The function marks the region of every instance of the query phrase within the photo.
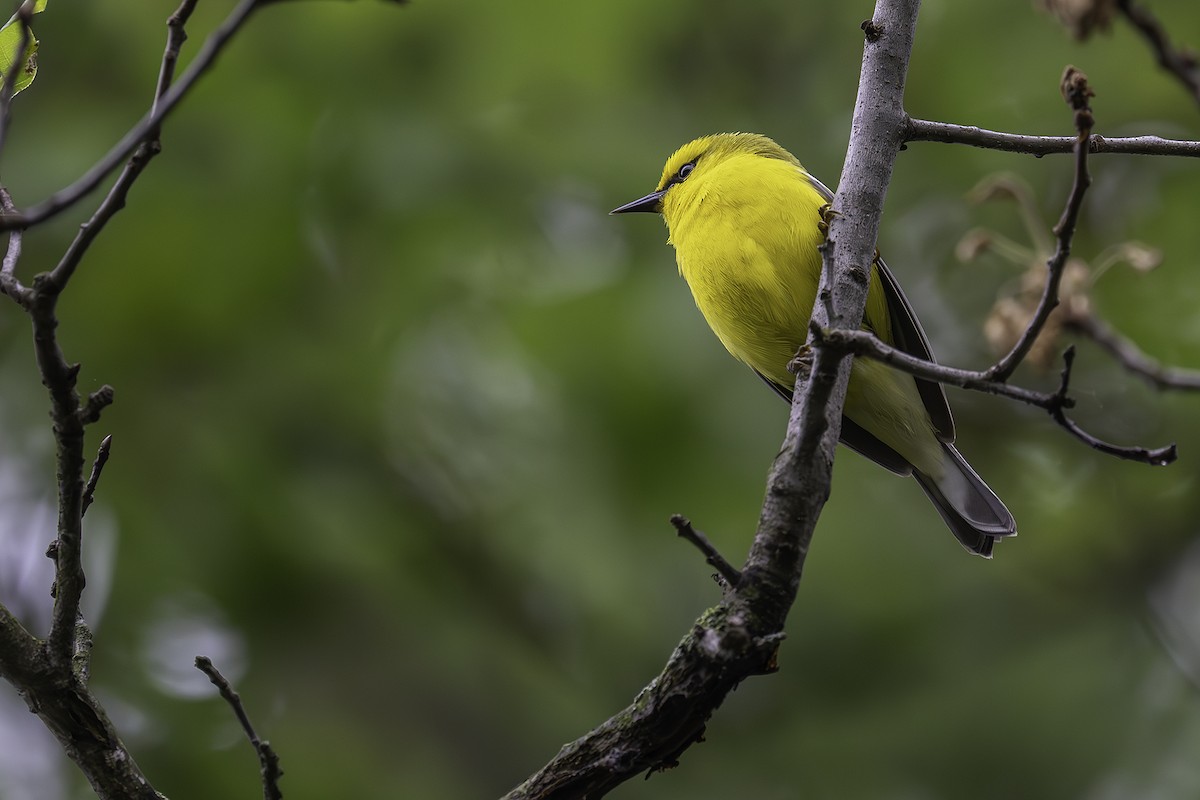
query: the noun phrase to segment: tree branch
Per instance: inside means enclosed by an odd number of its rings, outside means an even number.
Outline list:
[[[963,144],[976,147],[1039,156],[1053,154],[1074,153],[1078,142],[1078,136],[1039,136],[999,132],[975,127],[910,118],[905,123],[905,142],[933,142]],[[1156,136],[1120,137],[1108,137],[1092,134],[1087,139],[1087,152],[1094,154],[1119,154],[1190,157],[1200,157],[1200,141],[1166,139]]]
[[[1006,381],[1026,356],[1059,301],[1058,293],[1060,281],[1070,253],[1072,241],[1084,195],[1091,182],[1087,167],[1088,141],[1094,121],[1089,102],[1093,93],[1088,85],[1086,75],[1072,67],[1068,67],[1064,73],[1061,86],[1064,98],[1074,111],[1074,123],[1077,133],[1075,148],[1075,166],[1072,188],[1059,221],[1054,228],[1057,244],[1056,251],[1047,263],[1047,276],[1042,296],[1032,319],[1021,336],[1010,351],[988,370],[989,379]]]
[[[4,258],[0,265],[0,294],[6,294],[23,308],[28,310],[29,290],[23,286],[15,274],[15,269],[21,255],[23,239],[23,229],[17,228],[10,231],[8,244]],[[0,207],[7,213],[15,210],[11,195],[6,188],[0,185]]]
[[[1176,447],[1173,443],[1162,448],[1125,447],[1108,443],[1088,433],[1066,415],[1066,410],[1073,408],[1076,402],[1068,395],[1069,382],[1074,356],[1073,347],[1064,352],[1064,365],[1058,389],[1053,392],[1040,392],[1020,387],[992,378],[987,371],[976,371],[954,368],[917,358],[884,343],[867,331],[829,330],[816,328],[813,332],[815,347],[833,349],[872,358],[907,373],[932,381],[1009,398],[1045,410],[1055,422],[1085,444],[1109,455],[1155,466],[1167,465],[1177,459]]]
[[[214,30],[178,81],[163,95],[156,100],[151,110],[101,159],[79,179],[42,202],[21,211],[0,215],[0,230],[32,227],[66,210],[95,190],[108,174],[143,142],[154,137],[161,124],[195,85],[199,78],[210,68],[224,48],[257,8],[267,4],[271,0],[241,0],[221,25]],[[189,1],[180,6],[181,10],[195,3]],[[165,63],[160,75],[167,71]]]
[[[1174,76],[1187,90],[1196,102],[1200,104],[1200,71],[1194,54],[1176,48],[1172,45],[1164,28],[1149,10],[1137,4],[1132,0],[1117,0],[1117,8],[1142,35],[1150,45],[1155,54],[1159,66]]]
[[[110,440],[104,439],[85,489],[84,431],[112,401],[112,388],[103,386],[82,401],[75,387],[80,365],[67,362],[57,338],[56,305],[86,251],[110,218],[123,206],[130,187],[158,149],[159,124],[205,70],[259,2],[244,1],[208,41],[185,75],[184,85],[170,85],[185,36],[184,26],[197,0],[184,0],[168,22],[168,34],[151,112],[111,153],[77,182],[27,215],[17,212],[7,191],[0,187],[0,204],[4,212],[0,229],[10,230],[8,248],[0,268],[0,289],[29,313],[33,326],[35,354],[43,382],[49,392],[56,453],[58,497],[57,537],[46,553],[55,561],[54,602],[50,632],[44,641],[30,634],[7,609],[0,605],[0,676],[12,682],[30,707],[58,739],[66,755],[78,765],[100,800],[161,800],[119,738],[106,713],[87,688],[92,638],[79,612],[85,581],[81,555],[83,513],[90,502],[108,455]],[[79,202],[131,150],[133,157],[89,222],[83,226],[53,271],[38,274],[28,288],[15,277],[24,228]]]
[[[80,226],[78,233],[51,274],[53,285],[63,288],[73,274],[84,254],[111,218],[125,206],[129,190],[153,157],[161,153],[160,125],[154,125],[148,129],[106,197],[88,221]],[[183,0],[180,6],[167,20],[168,37],[160,68],[150,114],[151,119],[156,115],[171,84],[181,48],[187,38],[185,26],[199,0]]]
[[[222,697],[232,709],[257,755],[260,763],[260,775],[263,787],[264,800],[282,800],[282,794],[278,784],[284,772],[280,769],[278,756],[267,741],[259,738],[250,720],[239,695],[207,656],[196,656],[195,661],[196,668],[203,672],[217,688]]]
[[[1200,390],[1200,371],[1164,366],[1144,353],[1134,342],[1123,336],[1105,322],[1094,315],[1090,314],[1069,318],[1064,324],[1070,329],[1087,336],[1113,357],[1122,367],[1145,380],[1157,389],[1164,390],[1171,389],[1193,391]]]
[[[1087,433],[1065,415],[1064,404],[1060,402],[1049,409],[1052,418],[1062,427],[1089,446],[1103,453],[1124,459],[1142,462],[1154,466],[1164,466],[1175,461],[1177,456],[1175,443],[1153,450],[1140,447],[1122,447],[1105,442]],[[1069,387],[1069,382],[1075,354],[1074,347],[1070,346],[1063,354],[1064,366],[1061,373],[1060,386],[1054,397],[1066,399]]]
[[[563,748],[548,764],[507,795],[508,800],[539,798],[599,798],[632,776],[673,766],[687,747],[701,739],[708,719],[732,689],[747,677],[774,671],[776,652],[788,613],[794,601],[813,529],[829,491],[832,463],[850,365],[844,354],[828,349],[818,352],[810,377],[796,393],[782,450],[773,464],[755,539],[738,582],[719,605],[702,615],[672,654],[661,674],[642,690],[632,704],[589,733]],[[830,298],[836,324],[854,329],[861,323],[880,212],[903,128],[902,95],[920,0],[878,0],[873,20],[864,28],[867,36],[849,151],[835,202],[839,212],[831,223],[820,292]]]
[[[676,529],[677,535],[692,543],[707,558],[705,562],[717,570],[726,587],[736,586],[741,581],[741,574],[739,570],[726,560],[705,535],[693,527],[691,521],[684,516],[676,514],[671,517],[670,522]]]
[[[111,434],[105,436],[101,443],[84,491],[81,514],[85,514],[94,500],[94,496],[101,473],[110,456],[112,438]]]

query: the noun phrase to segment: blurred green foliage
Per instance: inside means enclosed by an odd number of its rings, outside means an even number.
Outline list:
[[[164,129],[164,149],[91,252],[60,305],[61,340],[86,392],[110,382],[118,400],[91,433],[115,439],[89,529],[89,615],[97,628],[94,684],[147,774],[171,798],[253,796],[257,779],[252,751],[190,660],[203,651],[229,674],[284,762],[286,797],[474,798],[501,795],[571,740],[632,700],[695,617],[720,596],[699,556],[674,538],[667,515],[686,512],[735,561],[747,547],[786,408],[722,350],[694,309],[654,219],[608,219],[607,210],[652,189],[665,156],[692,135],[737,128],[771,134],[832,185],[845,148],[869,3],[571,2],[420,0],[402,8],[382,3],[278,3],[259,14]],[[1196,543],[1200,398],[1152,392],[1084,344],[1076,377],[1080,421],[1124,443],[1180,442],[1181,461],[1164,470],[1107,459],[1070,440],[1037,411],[954,391],[962,448],[1017,515],[1022,533],[987,562],[963,554],[918,489],[843,451],[774,677],[750,681],[729,699],[677,771],[621,787],[618,797],[1196,797],[1200,740],[1200,555]],[[1029,5],[924,2],[906,101],[912,115],[1027,133],[1071,132],[1056,82],[1068,62],[1092,77],[1098,133],[1196,137],[1200,113],[1125,25],[1082,45]],[[39,18],[41,79],[17,101],[2,178],[22,206],[62,187],[100,156],[149,105],[171,4],[96,0],[58,5]],[[968,207],[963,194],[990,171],[1014,170],[1033,185],[1050,226],[1070,186],[1070,162],[916,143],[898,161],[880,242],[945,362],[968,366],[988,362],[980,322],[1019,272],[995,258],[963,266],[952,257],[957,238],[978,224],[1020,236],[1011,206]],[[1095,287],[1106,319],[1166,362],[1200,366],[1200,229],[1193,220],[1200,165],[1184,160],[1099,156],[1075,252],[1086,260],[1117,240],[1142,239],[1165,249],[1166,263],[1148,276],[1114,268]],[[12,303],[0,309],[0,596],[38,630],[47,614],[54,463],[26,319]],[[0,703],[0,741],[18,740],[23,758],[0,758],[0,797],[79,797],[81,780],[10,689]],[[22,277],[50,268],[88,212],[81,207],[26,237]],[[1200,6],[1165,0],[1153,4],[1178,38],[1200,46]],[[186,59],[229,6],[205,1],[193,17]],[[1024,371],[1018,380],[1050,387],[1056,376]]]

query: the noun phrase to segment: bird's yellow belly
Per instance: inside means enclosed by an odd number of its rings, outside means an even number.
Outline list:
[[[787,257],[772,251],[746,234],[729,230],[715,239],[733,246],[707,251],[676,247],[681,273],[691,288],[696,304],[713,330],[731,354],[773,381],[791,387],[793,378],[786,368],[805,338],[817,289],[820,261],[814,225],[814,240],[810,248]]]
[[[789,256],[771,253],[750,238],[730,236],[723,241],[741,241],[739,246],[718,254],[677,249],[680,268],[705,319],[731,354],[780,386],[793,387],[796,378],[787,368],[806,338],[820,272],[818,241]],[[913,379],[878,363],[859,358],[854,363],[844,408],[845,415],[928,474],[940,473],[941,451]],[[882,290],[873,279],[870,291],[880,299]],[[890,332],[876,331],[888,339]]]

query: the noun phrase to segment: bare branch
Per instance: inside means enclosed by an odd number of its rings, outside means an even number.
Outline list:
[[[869,357],[887,364],[899,370],[931,381],[1010,398],[1045,410],[1055,422],[1081,441],[1106,454],[1155,466],[1166,465],[1176,460],[1176,447],[1173,443],[1162,448],[1126,447],[1107,443],[1088,433],[1066,415],[1066,411],[1075,406],[1075,402],[1068,394],[1069,382],[1074,356],[1073,347],[1064,352],[1064,365],[1059,388],[1054,392],[1040,392],[1020,387],[992,378],[987,371],[971,371],[942,365],[914,357],[884,343],[867,331],[829,330],[817,328],[813,330],[814,345],[819,348],[837,349],[859,356]]]
[[[1074,153],[1078,136],[1039,136],[998,132],[976,127],[909,118],[906,122],[905,142],[921,141],[962,144],[976,147],[1039,156],[1053,154]],[[1118,154],[1193,157],[1200,157],[1200,141],[1166,139],[1156,136],[1120,137],[1106,137],[1093,134],[1087,138],[1087,151],[1093,154]]]
[[[1047,275],[1043,293],[1033,317],[1026,329],[1010,351],[988,370],[988,377],[1000,381],[1007,380],[1029,352],[1050,315],[1059,303],[1058,293],[1060,281],[1070,253],[1073,236],[1085,193],[1091,181],[1087,168],[1087,141],[1094,123],[1089,101],[1093,94],[1088,84],[1086,75],[1072,67],[1068,67],[1064,73],[1061,86],[1064,98],[1074,110],[1074,123],[1077,133],[1075,149],[1075,168],[1072,188],[1059,221],[1054,228],[1057,244],[1056,251],[1047,263]]]
[[[921,359],[886,344],[867,331],[833,330],[813,326],[812,334],[814,347],[840,349],[851,354],[872,358],[902,371],[930,381],[1009,398],[1036,407],[1048,409],[1052,401],[1053,394],[1029,389],[989,378],[986,372],[961,369]],[[1067,407],[1071,407],[1072,401],[1067,401]]]
[[[703,614],[672,654],[665,668],[626,709],[563,749],[547,765],[506,796],[507,800],[598,798],[634,775],[673,766],[685,749],[701,739],[709,716],[744,678],[775,670],[775,655],[796,591],[818,516],[829,493],[833,455],[837,440],[850,364],[844,354],[828,349],[817,352],[809,377],[795,394],[784,444],[773,465],[755,539],[738,581],[720,605]],[[904,118],[901,103],[919,0],[878,0],[867,34],[850,146],[829,228],[829,242],[819,291],[830,298],[837,325],[857,330],[865,307],[867,267],[871,264],[883,198],[900,145]],[[822,303],[815,312],[824,316]]]
[[[711,542],[704,534],[693,527],[691,521],[684,516],[676,514],[670,518],[670,522],[676,529],[678,535],[690,542],[705,555],[707,563],[718,571],[721,577],[729,588],[737,586],[741,580],[741,572],[724,558]]]
[[[92,503],[101,473],[110,456],[112,438],[111,434],[105,436],[101,443],[83,494],[81,515],[85,514]]]
[[[1193,391],[1200,390],[1200,371],[1164,366],[1146,354],[1132,341],[1119,333],[1101,319],[1090,315],[1069,318],[1065,323],[1067,327],[1089,337],[1108,353],[1124,368],[1145,380],[1157,389],[1164,390],[1171,389]]]
[[[28,309],[29,299],[29,290],[23,286],[15,274],[15,269],[21,254],[23,239],[23,230],[18,227],[9,232],[9,240],[7,249],[0,267],[0,293],[7,295],[24,308]],[[16,211],[10,194],[6,188],[0,185],[0,207],[5,212]]]
[[[281,800],[282,794],[279,788],[279,781],[284,773],[280,769],[278,756],[268,742],[259,738],[253,726],[238,694],[207,656],[196,656],[195,666],[206,675],[217,688],[221,696],[230,706],[259,758],[264,800]]]
[[[17,685],[26,685],[38,678],[38,666],[42,651],[39,642],[4,605],[0,604],[0,677]]]
[[[88,221],[80,226],[78,233],[52,273],[52,285],[63,289],[87,250],[111,218],[119,211],[124,208],[129,190],[153,157],[161,151],[160,132],[161,124],[149,128],[106,197]],[[168,35],[151,109],[151,118],[156,114],[171,84],[181,48],[187,38],[184,27],[199,0],[185,0],[167,21]]]
[[[1187,90],[1196,102],[1200,104],[1200,71],[1194,54],[1176,48],[1172,45],[1164,28],[1149,10],[1137,4],[1132,0],[1117,0],[1117,7],[1128,20],[1143,36],[1151,46],[1161,67],[1175,77]]]
[[[1120,458],[1149,464],[1153,466],[1164,466],[1175,461],[1177,457],[1176,447],[1174,443],[1162,448],[1152,450],[1139,447],[1122,447],[1105,442],[1087,433],[1064,414],[1064,404],[1058,403],[1049,409],[1052,418],[1061,426],[1081,441],[1100,452]],[[1072,345],[1063,353],[1064,365],[1061,373],[1060,386],[1054,397],[1066,400],[1075,352]]]
[[[87,668],[65,670],[47,658],[45,643],[33,636],[4,606],[0,604],[0,677],[19,687],[20,693],[32,712],[37,714],[59,741],[66,755],[81,767],[99,800],[163,800],[146,779],[120,740],[101,706],[87,688]],[[86,650],[90,645],[90,637],[76,638],[81,662],[86,663]]]
[[[266,4],[269,0],[241,0],[225,20],[209,37],[183,74],[162,97],[157,99],[152,109],[101,159],[79,179],[42,202],[22,211],[0,215],[0,230],[31,227],[52,217],[70,207],[95,190],[108,174],[143,142],[153,137],[161,124],[212,65],[228,43],[257,8]]]
[[[0,606],[0,675],[17,685],[24,699],[62,744],[65,754],[81,768],[99,798],[161,800],[127,751],[100,705],[87,689],[92,637],[79,612],[85,580],[81,557],[83,512],[92,498],[109,451],[110,439],[102,444],[86,488],[83,479],[85,463],[83,452],[85,428],[112,402],[112,389],[104,385],[82,402],[76,388],[79,365],[67,362],[57,338],[56,303],[88,246],[123,201],[126,192],[156,148],[157,124],[185,92],[165,95],[184,36],[182,26],[197,0],[185,0],[171,20],[151,124],[144,124],[127,137],[139,150],[89,224],[84,226],[56,269],[36,276],[31,287],[24,287],[15,276],[25,222],[6,191],[0,188],[4,227],[10,230],[8,250],[0,267],[0,287],[29,313],[33,325],[35,353],[39,371],[50,396],[58,478],[57,537],[46,552],[55,562],[51,627],[44,642],[32,636]],[[89,173],[66,203],[55,206],[48,216],[85,196],[109,170],[100,165]],[[219,47],[214,45],[206,63],[196,66],[192,80],[210,63]]]

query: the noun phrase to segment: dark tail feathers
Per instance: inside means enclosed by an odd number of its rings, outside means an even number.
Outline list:
[[[944,461],[945,472],[938,480],[915,470],[913,474],[959,542],[969,551],[987,558],[991,557],[994,543],[997,539],[1017,534],[1015,520],[1003,503],[970,466],[952,445],[943,444],[946,457]]]

